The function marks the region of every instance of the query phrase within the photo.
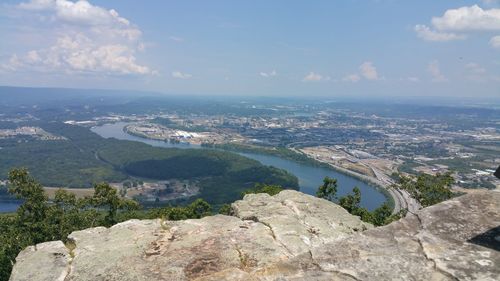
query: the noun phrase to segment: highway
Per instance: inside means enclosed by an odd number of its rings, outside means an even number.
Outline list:
[[[376,176],[376,178],[364,175],[338,166],[323,160],[319,159],[313,158],[315,160],[329,165],[335,169],[341,172],[361,179],[369,182],[386,189],[391,197],[393,198],[394,204],[393,214],[399,213],[401,210],[406,209],[411,213],[413,213],[420,209],[421,209],[421,205],[405,190],[400,189],[395,187],[394,182],[392,179],[377,169],[372,167],[370,167]],[[299,151],[293,147],[289,146],[287,147],[297,153],[303,154],[303,152]],[[311,156],[305,154],[309,157]]]

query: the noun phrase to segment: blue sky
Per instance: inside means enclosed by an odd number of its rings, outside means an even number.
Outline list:
[[[492,0],[465,1],[453,0],[414,0],[262,1],[149,1],[115,0],[109,1],[29,0],[23,1],[4,1],[0,9],[0,85],[152,90],[171,94],[289,96],[351,96],[356,97],[405,96],[500,97],[500,1]]]

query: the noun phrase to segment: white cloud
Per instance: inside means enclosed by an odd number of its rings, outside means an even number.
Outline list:
[[[486,69],[484,68],[480,65],[476,63],[469,63],[465,65],[465,68],[472,73],[477,74],[482,74],[486,73]]]
[[[471,30],[500,30],[500,9],[490,9],[485,10],[477,5],[473,5],[473,6],[447,10],[442,17],[435,17],[432,19],[432,23],[435,28],[439,30],[470,31]]]
[[[16,54],[15,54],[11,56],[7,63],[0,65],[0,72],[5,71],[16,71],[20,66],[21,68],[22,64],[19,58]]]
[[[173,71],[175,72],[171,72],[173,73],[171,74],[173,78],[180,79],[188,79],[192,78],[192,75],[188,73],[184,73],[179,71]]]
[[[420,78],[419,77],[411,76],[412,77],[407,77],[407,81],[413,82],[415,83],[420,82]]]
[[[183,42],[184,40],[184,38],[174,36],[170,36],[169,39],[176,42]]]
[[[348,76],[343,77],[342,81],[355,83],[360,81],[361,77],[357,74],[349,74],[351,75],[346,75]]]
[[[3,68],[12,71],[29,71],[75,73],[126,74],[156,74],[157,72],[137,62],[134,54],[138,51],[143,51],[145,46],[140,39],[142,32],[128,20],[122,17],[113,9],[107,10],[101,7],[93,5],[87,1],[81,0],[74,2],[66,0],[33,0],[18,5],[19,9],[24,12],[23,16],[32,19],[41,19],[38,26],[29,26],[30,30],[39,28],[49,38],[55,38],[50,45],[31,50],[25,54],[13,54],[8,62],[3,64]],[[20,17],[19,24],[25,24]],[[50,21],[43,21],[47,17]]]
[[[466,35],[454,33],[455,32],[489,31],[496,31],[500,30],[500,9],[490,8],[492,9],[484,9],[476,5],[468,7],[468,6],[447,10],[441,17],[432,17],[432,28],[425,25],[416,25],[414,29],[419,38],[429,41],[444,41],[461,40],[466,39]],[[490,5],[498,1],[493,1],[482,1]]]
[[[428,26],[424,25],[416,25],[414,29],[417,34],[418,37],[424,40],[429,41],[438,41],[442,42],[456,40],[461,40],[466,39],[466,36],[464,35],[452,33],[442,32],[431,30]]]
[[[500,49],[500,35],[496,36],[495,36],[491,38],[490,42],[489,42],[492,47],[498,49]]]
[[[441,73],[440,66],[438,61],[433,61],[428,64],[428,72],[431,74],[433,83],[434,82],[443,82],[447,81],[447,78]]]
[[[366,61],[359,66],[359,73],[349,74],[343,77],[341,81],[347,82],[356,83],[360,81],[363,78],[367,80],[373,81],[380,80],[379,75],[377,70],[373,63],[369,61]]]
[[[262,72],[258,73],[261,74],[259,75],[266,78],[273,77],[277,75],[277,72],[274,70],[270,71],[272,72]]]
[[[55,71],[68,73],[81,72],[85,72],[89,73],[96,72],[115,74],[152,74],[151,70],[145,66],[138,65],[131,49],[127,45],[113,44],[97,44],[83,34],[78,34],[74,36],[63,36],[59,38],[56,43],[48,48],[30,51],[22,57],[18,57],[15,53],[11,58],[9,65],[11,70],[32,70],[44,72]]]
[[[41,61],[42,60],[38,52],[39,51],[31,50],[33,51],[29,51],[26,56],[26,61],[29,63],[37,63]]]
[[[32,0],[18,5],[22,9],[43,12],[52,12],[52,16],[59,20],[61,20],[69,23],[93,25],[109,25],[115,23],[119,23],[127,26],[131,23],[126,19],[120,16],[114,9],[107,10],[98,6],[95,6],[84,0],[79,0],[75,2],[64,0]]]
[[[313,72],[311,72],[303,78],[303,81],[308,82],[320,81],[324,79],[325,78],[321,75]]]
[[[479,64],[477,63],[472,62],[465,65],[466,73],[466,78],[473,81],[480,82],[484,82],[490,80],[495,81],[495,77],[488,74],[486,69]]]
[[[376,67],[374,66],[372,62],[364,62],[359,68],[362,76],[366,79],[369,80],[379,80],[378,75]]]

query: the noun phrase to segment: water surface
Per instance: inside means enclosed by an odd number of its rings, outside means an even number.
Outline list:
[[[13,202],[7,201],[9,202],[4,202],[0,201],[0,213],[13,212],[15,212],[20,205],[22,203],[18,202]]]
[[[258,161],[265,165],[268,165],[283,169],[295,175],[299,181],[300,191],[309,194],[314,195],[318,187],[326,176],[337,179],[339,188],[338,195],[342,196],[352,191],[352,188],[356,186],[360,188],[362,195],[361,205],[367,209],[372,210],[376,208],[386,201],[385,195],[376,188],[358,179],[330,169],[302,164],[275,156],[261,154],[247,153],[237,153],[239,154]],[[92,131],[106,138],[114,138],[124,140],[139,141],[157,147],[166,147],[206,149],[198,145],[192,145],[184,143],[178,144],[173,144],[156,140],[152,140],[130,135],[123,131],[123,127],[130,123],[122,122],[111,124],[106,124],[101,126],[93,127]]]

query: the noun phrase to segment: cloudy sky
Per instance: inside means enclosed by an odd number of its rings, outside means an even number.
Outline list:
[[[155,1],[113,0],[103,1],[39,0],[9,1],[0,3],[0,85],[151,90],[176,94],[254,95],[265,96],[441,96],[464,97],[500,97],[500,0],[463,1],[459,0],[379,0],[297,1],[288,0],[226,1]]]

